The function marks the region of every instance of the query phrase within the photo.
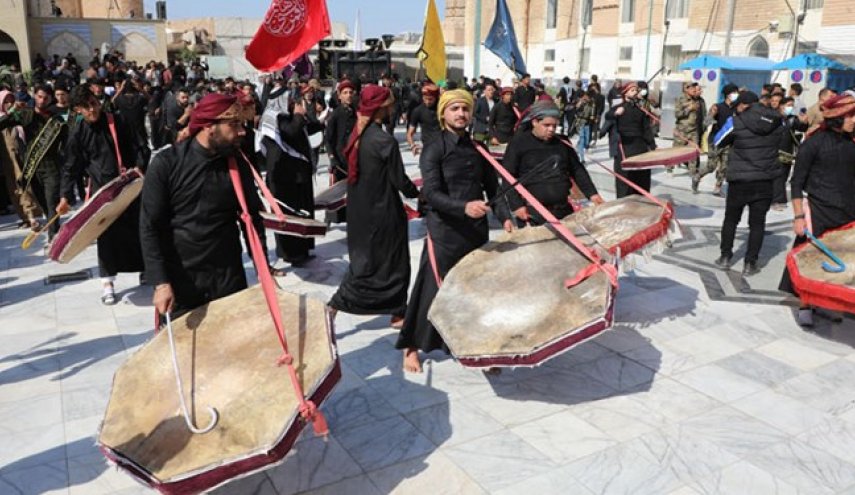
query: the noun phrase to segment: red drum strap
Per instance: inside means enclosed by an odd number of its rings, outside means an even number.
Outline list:
[[[123,161],[118,142],[117,132],[116,130],[114,117],[111,113],[107,113],[106,115],[108,123],[108,127],[113,140],[114,148],[117,158],[118,169],[120,174],[124,174],[126,171]]]
[[[312,423],[316,435],[325,435],[329,432],[325,418],[312,401],[306,399],[296,371],[293,365],[293,358],[289,352],[274,282],[269,270],[260,237],[256,231],[249,213],[236,159],[232,157],[228,162],[230,178],[242,211],[241,218],[247,229],[252,256],[265,297],[283,353],[276,364],[286,366],[289,374],[290,380],[300,404],[300,413],[303,420]]]
[[[265,199],[269,204],[272,211],[280,222],[286,222],[285,215],[272,193],[266,185],[264,181],[251,162],[241,150],[241,155],[248,165],[253,175],[254,179],[262,193]]]
[[[577,285],[592,275],[599,269],[607,275],[612,286],[617,287],[617,271],[614,265],[604,262],[597,253],[589,249],[577,238],[539,201],[522,185],[522,184],[516,183],[513,188],[558,232],[559,236],[566,240],[584,256],[590,260],[592,264],[581,270],[571,278],[565,281],[565,286],[569,288]],[[517,181],[505,168],[494,159],[490,153],[479,144],[475,144],[476,148],[509,185]]]

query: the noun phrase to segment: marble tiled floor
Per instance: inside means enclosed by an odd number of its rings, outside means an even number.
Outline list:
[[[713,269],[724,200],[710,195],[712,177],[703,182],[701,195],[690,195],[688,176],[679,171],[672,176],[657,172],[654,193],[674,200],[687,237],[672,249],[622,278],[614,329],[535,369],[520,369],[489,377],[463,368],[444,355],[430,354],[423,375],[403,375],[388,319],[338,315],[337,332],[344,377],[323,408],[333,431],[326,441],[306,433],[281,465],[217,489],[217,494],[510,494],[530,492],[564,494],[855,494],[855,320],[847,317],[841,324],[817,317],[817,327],[808,333],[794,322],[793,302],[775,291],[790,238],[787,221],[792,212],[771,212],[760,274],[747,280]],[[93,445],[116,367],[152,335],[151,288],[136,286],[136,275],[121,275],[117,281],[121,302],[112,308],[100,306],[98,279],[55,285],[43,283],[48,274],[86,269],[96,274],[94,247],[67,266],[46,263],[39,247],[26,253],[18,247],[24,235],[7,215],[0,224],[0,494],[135,494],[149,491],[107,464]],[[281,280],[285,288],[325,299],[334,291],[347,263],[343,228],[338,226],[319,242],[316,260]],[[413,266],[420,255],[423,227],[413,221],[410,246]],[[614,190],[610,178],[592,166],[594,177],[607,197]],[[409,172],[416,174],[415,159],[405,152]],[[602,146],[592,156],[603,159]]]

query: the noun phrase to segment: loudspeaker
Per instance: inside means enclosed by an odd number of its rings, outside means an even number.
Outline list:
[[[159,20],[166,20],[167,18],[166,5],[165,1],[162,0],[155,3],[156,17]]]

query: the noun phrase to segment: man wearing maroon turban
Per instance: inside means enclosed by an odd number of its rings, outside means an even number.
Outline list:
[[[242,186],[252,220],[264,244],[264,229],[259,213],[262,208],[248,164],[240,158],[237,152],[244,137],[242,106],[235,96],[223,94],[210,94],[199,100],[187,126],[192,137],[160,152],[152,161],[145,178],[140,219],[140,235],[148,281],[155,286],[154,305],[160,314],[170,313],[174,317],[214,300],[247,288],[239,229],[245,227],[239,218],[240,208],[228,171],[228,159],[236,157]]]
[[[410,275],[407,220],[399,193],[413,199],[420,193],[406,175],[397,139],[383,131],[382,126],[391,114],[395,102],[389,88],[369,85],[363,87],[358,112],[358,119],[345,152],[348,162],[348,207],[347,238],[350,265],[341,284],[329,303],[334,309],[353,314],[388,314],[392,316],[392,326],[397,328],[405,313]]]

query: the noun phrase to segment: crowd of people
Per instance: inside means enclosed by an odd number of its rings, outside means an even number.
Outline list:
[[[485,77],[458,84],[407,81],[386,73],[376,84],[361,78],[341,78],[328,93],[315,78],[267,74],[258,82],[210,79],[202,62],[137,65],[117,52],[102,54],[97,51],[85,70],[71,57],[36,58],[32,89],[21,77],[0,92],[0,160],[9,198],[24,228],[38,229],[56,212],[61,214],[130,169],[146,175],[141,197],[97,240],[103,304],[115,304],[114,278],[118,272],[140,272],[140,283],[152,284],[157,312],[177,315],[248,286],[242,262],[241,231],[248,246],[253,230],[266,238],[260,212],[266,208],[256,192],[263,185],[291,214],[314,218],[315,177],[321,152],[328,154],[330,182],[347,181],[347,208],[327,215],[327,223],[346,223],[350,267],[329,305],[335,310],[358,314],[385,314],[401,333],[397,344],[408,372],[421,370],[419,352],[446,348],[426,314],[446,274],[459,260],[488,241],[487,213],[493,213],[507,230],[547,221],[498,177],[478,148],[486,146],[503,148],[503,165],[554,217],[563,218],[575,210],[568,198],[604,202],[586,168],[586,150],[607,138],[615,171],[648,192],[651,187],[651,170],[623,170],[623,160],[656,149],[660,112],[646,82],[617,81],[605,94],[596,75],[585,82],[564,78],[555,95],[526,73],[509,85]],[[707,107],[698,83],[686,83],[675,107],[674,145],[704,147],[708,156],[687,163],[694,193],[706,174],[716,173],[715,195],[726,195],[719,267],[731,268],[736,227],[747,206],[750,232],[743,274],[757,274],[767,210],[787,204],[786,184],[792,170],[791,191],[796,235],[803,236],[805,195],[810,197],[815,235],[855,220],[855,173],[850,161],[855,151],[855,94],[823,91],[813,108],[803,106],[800,86],[766,85],[760,95],[731,85],[723,87],[722,102]],[[276,251],[258,268],[279,277],[313,259],[314,240],[275,233]],[[407,219],[401,195],[419,200],[428,233],[411,294]],[[420,191],[406,173],[394,129],[403,124],[406,144],[418,159],[423,185]],[[615,183],[618,198],[637,192],[617,177]],[[238,226],[244,207],[254,229]],[[804,307],[799,321],[810,325],[811,308]],[[252,168],[266,176],[264,185],[254,183]],[[57,235],[59,221],[49,226],[48,243]],[[781,289],[791,290],[786,274]]]

